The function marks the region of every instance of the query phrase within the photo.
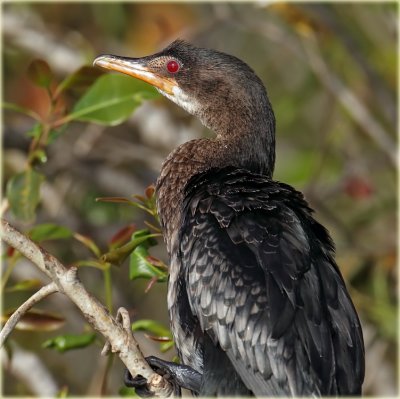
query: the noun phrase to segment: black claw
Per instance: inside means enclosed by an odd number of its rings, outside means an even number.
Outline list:
[[[126,386],[131,387],[143,386],[147,384],[147,379],[140,375],[135,375],[137,376],[133,377],[132,376],[127,368],[125,371],[124,381]]]
[[[149,364],[158,374],[163,375],[174,387],[174,391],[176,387],[183,388],[187,389],[195,393],[199,393],[201,385],[202,375],[190,367],[172,362],[165,361],[154,356],[150,356],[145,359]]]
[[[134,388],[136,393],[141,397],[146,398],[154,396],[154,393],[147,388],[147,379],[141,375],[137,375],[133,378],[128,369],[125,370],[124,378],[124,382],[127,387],[129,387]]]
[[[164,378],[173,386],[174,396],[181,397],[181,388],[184,388],[198,394],[200,390],[202,378],[201,374],[190,367],[163,360],[154,356],[150,356],[145,359],[155,372]],[[126,386],[135,388],[137,394],[142,397],[150,397],[155,395],[147,387],[147,379],[140,375],[133,377],[126,368],[124,380]]]
[[[158,370],[166,372],[169,368],[168,367],[169,364],[176,364],[174,363],[165,361],[155,356],[149,356],[145,358],[147,362],[152,368],[154,371]]]

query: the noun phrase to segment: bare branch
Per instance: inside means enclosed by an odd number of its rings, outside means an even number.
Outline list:
[[[117,316],[116,318],[117,322],[120,322],[123,328],[129,333],[131,328],[131,323],[128,311],[124,308],[119,308],[117,312]],[[101,355],[106,356],[111,349],[111,345],[109,341],[107,341],[104,346],[103,351],[102,349]]]
[[[148,380],[148,388],[158,397],[170,397],[173,391],[171,385],[163,378],[152,370],[144,358],[137,343],[130,330],[126,328],[113,318],[108,311],[97,299],[87,292],[77,276],[77,269],[73,267],[68,269],[55,258],[24,235],[11,226],[8,222],[2,219],[1,223],[2,227],[1,238],[8,244],[20,252],[42,270],[56,285],[58,290],[68,296],[82,312],[85,318],[95,330],[101,333],[110,344],[112,352],[117,353],[132,375],[141,375]],[[123,321],[126,327],[126,318],[121,315]]]
[[[23,315],[33,307],[37,303],[48,296],[58,291],[57,285],[53,282],[43,287],[33,295],[17,309],[7,321],[4,326],[0,333],[0,347],[2,347],[7,338],[10,334]]]
[[[0,351],[0,356],[4,371],[6,371],[15,377],[19,381],[23,383],[34,397],[51,398],[55,398],[60,389],[56,380],[50,371],[36,353],[23,349],[14,342],[11,344],[12,356],[9,356],[4,347]]]
[[[362,127],[364,132],[385,152],[394,167],[398,165],[397,148],[395,143],[390,136],[366,108],[364,105],[351,90],[347,88],[341,80],[329,70],[321,55],[317,42],[314,37],[308,37],[302,40],[306,52],[309,58],[312,69],[321,82],[338,100],[353,119]]]
[[[235,23],[238,28],[242,29],[246,28],[272,41],[281,45],[290,50],[292,54],[303,60],[305,55],[307,56],[311,67],[315,75],[320,81],[334,96],[339,101],[349,114],[350,116],[387,156],[391,164],[396,168],[398,167],[398,160],[397,145],[389,134],[379,122],[368,110],[364,103],[351,91],[327,65],[322,56],[316,38],[310,35],[306,37],[299,36],[302,41],[305,53],[294,39],[288,35],[288,31],[283,29],[281,25],[275,24],[271,19],[267,25],[264,20],[258,20],[253,17],[249,18],[242,14],[240,20],[236,19]]]
[[[69,73],[78,68],[83,61],[78,52],[72,47],[67,45],[65,40],[63,44],[42,27],[44,26],[38,20],[34,21],[30,15],[22,15],[8,9],[3,15],[3,31],[9,40],[21,48],[34,54],[39,57],[47,58],[55,70],[64,73]],[[51,53],[53,57],[46,57]]]
[[[7,211],[9,207],[9,203],[7,198],[3,198],[0,205],[0,216],[1,216]]]

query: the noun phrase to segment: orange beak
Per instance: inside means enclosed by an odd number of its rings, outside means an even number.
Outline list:
[[[146,82],[168,94],[173,95],[173,88],[178,86],[175,79],[160,76],[149,69],[146,65],[146,61],[139,59],[123,57],[111,55],[101,55],[95,59],[93,65],[106,69],[123,73]]]

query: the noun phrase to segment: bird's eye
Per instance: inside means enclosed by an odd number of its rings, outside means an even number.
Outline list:
[[[166,66],[168,71],[173,74],[178,72],[180,69],[180,65],[177,61],[173,60],[170,60],[167,64]]]

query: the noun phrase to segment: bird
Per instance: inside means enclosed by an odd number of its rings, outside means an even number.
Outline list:
[[[181,365],[150,357],[151,364],[156,368],[167,370],[180,387],[189,388],[196,396],[328,396],[361,395],[365,369],[365,354],[361,324],[335,259],[335,248],[328,231],[314,218],[312,210],[301,193],[287,184],[273,180],[275,160],[275,117],[264,83],[246,63],[234,56],[216,50],[197,47],[179,38],[159,52],[139,59],[105,54],[96,58],[93,65],[126,74],[149,83],[167,98],[197,118],[214,133],[214,137],[191,140],[174,149],[164,161],[156,184],[157,208],[170,261],[167,301],[171,328]]]

